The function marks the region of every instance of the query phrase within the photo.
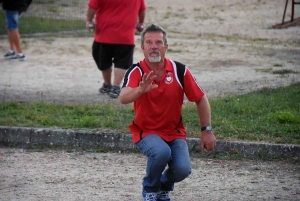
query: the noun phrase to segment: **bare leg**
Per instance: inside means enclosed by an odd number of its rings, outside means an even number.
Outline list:
[[[14,45],[9,33],[9,31],[7,31],[9,42],[10,50],[14,50]]]
[[[124,75],[126,71],[126,70],[118,68],[115,67],[114,70],[114,80],[113,85],[120,86],[121,83]]]
[[[9,42],[11,50],[14,50],[14,46],[16,49],[17,53],[22,53],[21,45],[21,41],[20,36],[18,29],[16,30],[8,30],[8,34]]]
[[[104,81],[105,84],[111,84],[111,79],[112,71],[112,67],[110,67],[110,68],[106,70],[102,70],[102,72],[101,70]]]

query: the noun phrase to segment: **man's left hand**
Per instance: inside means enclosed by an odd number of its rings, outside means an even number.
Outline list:
[[[202,134],[200,138],[201,140],[200,145],[202,152],[206,148],[207,151],[211,151],[215,149],[216,145],[216,139],[213,133],[211,132],[206,131],[202,131]]]

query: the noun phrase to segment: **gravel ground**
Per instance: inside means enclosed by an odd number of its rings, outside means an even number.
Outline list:
[[[141,184],[145,171],[146,158],[142,155],[137,153],[96,153],[77,151],[68,152],[61,150],[45,150],[41,152],[34,152],[23,149],[0,148],[0,200],[6,201],[11,200],[42,201],[40,200],[54,201],[105,200],[110,201],[129,200],[136,201],[141,200]],[[192,163],[192,174],[185,180],[175,185],[175,191],[171,192],[172,201],[229,200],[300,200],[300,165],[279,161],[227,160],[222,160],[202,158],[193,155],[191,159]]]
[[[169,32],[169,49],[167,57],[187,64],[210,98],[233,94],[241,94],[267,87],[278,87],[300,82],[300,74],[294,73],[282,75],[272,73],[280,70],[299,71],[300,62],[299,57],[300,53],[299,40],[300,26],[279,30],[271,29],[272,25],[281,22],[285,1],[279,0],[268,1],[254,0],[241,1],[237,0],[210,1],[198,0],[175,0],[147,0],[148,9],[145,24],[158,23]],[[30,150],[1,147],[0,152],[0,201],[54,201],[105,200],[110,201],[129,200],[136,201],[141,200],[142,179],[145,173],[146,158],[139,153],[94,153],[78,151],[69,152],[61,150],[44,150],[40,152]],[[103,81],[95,65],[91,55],[92,36],[83,38],[53,37],[41,37],[23,38],[24,50],[28,59],[24,62],[13,62],[0,59],[0,100],[25,102],[44,101],[68,103],[97,103],[106,102],[119,103],[97,93]],[[175,186],[175,191],[171,193],[172,201],[229,200],[282,200],[287,201],[300,200],[300,164],[293,164],[286,161],[216,160],[192,156],[193,171],[190,177]],[[6,53],[8,47],[7,38],[0,38],[0,52]],[[139,48],[139,39],[137,39],[134,61],[142,60],[142,54]],[[299,16],[300,9],[296,9],[295,17]],[[82,13],[84,20],[86,7]],[[34,14],[35,7],[31,7]]]

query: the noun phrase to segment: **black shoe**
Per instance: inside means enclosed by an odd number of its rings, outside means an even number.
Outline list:
[[[16,60],[23,61],[25,60],[25,55],[24,53],[21,57],[19,54],[16,54],[12,57],[10,57],[11,60],[15,60],[18,61]]]
[[[111,91],[112,85],[111,84],[107,84],[103,83],[103,85],[99,90],[99,92],[103,94],[108,93]]]
[[[12,51],[8,51],[4,56],[5,59],[9,59],[15,56],[16,54],[16,52],[14,51],[10,52]]]
[[[109,93],[109,96],[112,98],[117,98],[119,96],[120,92],[120,86],[113,85]]]

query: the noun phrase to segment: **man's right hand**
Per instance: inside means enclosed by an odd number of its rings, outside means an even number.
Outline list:
[[[136,29],[138,32],[142,32],[144,30],[144,26],[143,23],[138,23],[136,27]]]
[[[154,81],[157,76],[151,71],[148,75],[146,74],[143,75],[142,80],[143,81],[140,81],[139,85],[138,89],[139,88],[138,92],[142,94],[150,91],[153,89],[157,88],[159,86],[156,84],[151,83]]]
[[[86,27],[90,32],[94,32],[95,28],[95,26],[94,22],[90,21],[87,21],[86,23]]]

